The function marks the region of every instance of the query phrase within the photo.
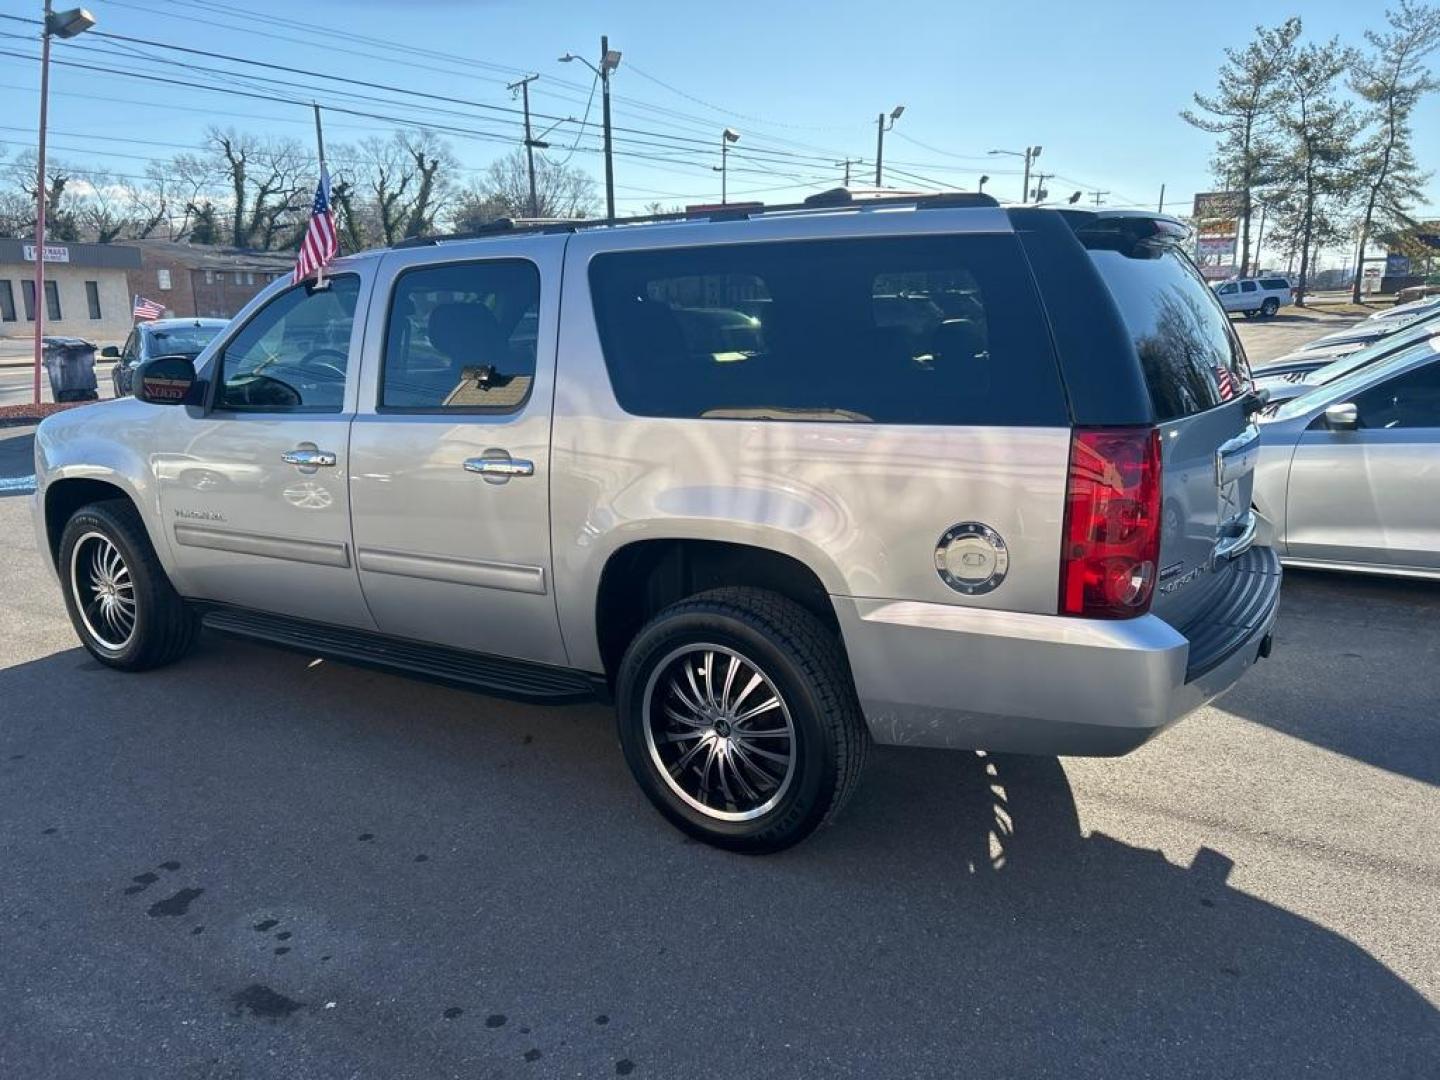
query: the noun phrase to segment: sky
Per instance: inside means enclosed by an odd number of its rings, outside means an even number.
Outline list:
[[[469,180],[522,137],[508,82],[532,72],[531,109],[562,121],[548,136],[551,159],[568,160],[603,181],[597,129],[564,120],[584,116],[593,76],[582,64],[556,62],[567,51],[597,59],[602,32],[623,57],[612,79],[618,213],[640,211],[645,204],[719,201],[720,132],[728,125],[741,134],[729,158],[729,198],[787,202],[841,181],[844,157],[865,159],[855,175],[873,179],[877,114],[903,104],[906,111],[885,138],[886,182],[911,189],[950,186],[971,189],[988,173],[987,191],[1003,199],[1019,199],[1021,161],[987,151],[1038,145],[1052,200],[1082,190],[1086,203],[1155,207],[1165,186],[1167,209],[1186,211],[1193,193],[1212,188],[1208,165],[1214,139],[1178,118],[1195,90],[1212,90],[1224,46],[1243,46],[1257,21],[1301,15],[1308,38],[1361,43],[1364,29],[1381,24],[1381,5],[1329,2],[1211,4],[1091,0],[1078,19],[1071,3],[870,3],[642,2],[579,3],[340,0],[87,0],[101,30],[401,87],[443,99],[424,99],[109,41],[90,35],[55,45],[56,60],[125,67],[184,82],[202,79],[260,93],[462,129],[445,133]],[[58,65],[52,70],[51,139],[54,157],[139,175],[149,159],[198,146],[211,123],[314,140],[309,109]],[[37,43],[6,36],[0,54],[0,150],[14,154],[33,145],[38,82]],[[1415,114],[1416,152],[1422,164],[1440,170],[1440,95],[1432,95]],[[326,142],[339,144],[394,129],[394,123],[326,110]],[[0,13],[34,17],[41,4],[0,0]],[[255,82],[260,77],[333,88],[328,92]],[[0,33],[32,35],[32,27],[0,19]],[[1431,216],[1440,216],[1440,182],[1426,191]],[[308,35],[285,21],[311,17],[319,31]],[[590,103],[589,124],[600,122],[599,94]]]

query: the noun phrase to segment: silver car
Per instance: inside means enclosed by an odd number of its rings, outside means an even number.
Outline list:
[[[1266,539],[1287,564],[1389,575],[1440,578],[1440,338],[1427,336],[1423,341],[1289,401],[1263,418],[1261,458],[1255,476],[1254,500]]]
[[[1398,332],[1380,339],[1363,348],[1328,361],[1324,358],[1307,362],[1291,361],[1257,369],[1254,374],[1256,388],[1265,392],[1272,407],[1335,381],[1363,368],[1386,359],[1417,344],[1440,336],[1440,311],[1403,328]]]
[[[1243,353],[1225,315],[1182,249],[1188,229],[1156,215],[1001,207],[984,195],[852,202],[840,192],[797,207],[632,222],[506,227],[468,238],[424,240],[338,260],[322,285],[274,283],[197,360],[155,359],[136,371],[136,397],[51,418],[38,428],[36,520],[82,644],[105,665],[136,671],[179,659],[201,626],[533,701],[614,700],[622,751],[642,790],[673,824],[716,845],[761,852],[794,843],[833,815],[853,789],[871,743],[1062,754],[1122,754],[1230,687],[1269,647],[1281,577],[1274,551],[1257,543],[1251,486],[1259,439]]]

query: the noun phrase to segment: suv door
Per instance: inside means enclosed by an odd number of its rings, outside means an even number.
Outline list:
[[[1231,324],[1212,299],[1193,265],[1180,251],[1139,249],[1132,253],[1098,247],[1090,252],[1131,333],[1160,431],[1163,457],[1163,526],[1158,578],[1152,610],[1173,625],[1183,628],[1206,613],[1231,584],[1230,562],[1250,548],[1257,526],[1251,510],[1254,466],[1259,454],[1259,431],[1249,420],[1250,375],[1243,350]]]
[[[1440,568],[1440,359],[1394,375],[1352,396],[1359,423],[1353,430],[1330,430],[1322,413],[1301,436],[1293,458],[1287,500],[1287,552],[1297,558],[1435,570]]]
[[[360,412],[352,429],[352,515],[360,582],[378,628],[384,633],[482,653],[553,664],[566,664],[552,588],[549,510],[550,431],[563,237],[529,237],[515,242],[487,241],[487,258],[460,258],[444,249],[393,252],[381,263]]]
[[[1238,283],[1240,292],[1237,305],[1237,310],[1248,311],[1258,310],[1262,302],[1259,286],[1253,281],[1242,281]]]
[[[1240,299],[1239,284],[1235,282],[1230,282],[1219,286],[1215,289],[1215,293],[1218,297],[1224,310],[1228,312],[1240,310]]]
[[[354,411],[356,365],[363,327],[355,315],[369,288],[367,273],[336,272],[322,290],[307,284],[281,290],[246,318],[212,354],[206,366],[210,398],[207,409],[175,410],[175,426],[164,433],[169,452],[153,455],[161,506],[182,588],[186,595],[345,626],[370,627],[351,557],[347,458],[349,425]]]

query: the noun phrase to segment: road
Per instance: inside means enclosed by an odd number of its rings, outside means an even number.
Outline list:
[[[661,821],[627,776],[605,708],[518,705],[205,634],[193,656],[164,671],[128,677],[99,666],[78,646],[31,530],[27,496],[0,490],[0,971],[0,1077],[50,1078],[569,1077],[1430,1077],[1440,1050],[1440,586],[1290,573],[1273,655],[1228,696],[1122,760],[1040,759],[881,749],[844,816],[797,849],[764,859],[733,856],[690,842]],[[28,472],[29,429],[0,429],[0,475]]]
[[[1440,1054],[1440,642],[1440,587],[1291,574],[1274,654],[1228,696],[1125,759],[1063,761],[882,749],[844,816],[796,850],[764,859],[733,856],[689,842],[652,812],[626,774],[605,708],[515,705],[206,634],[194,656],[165,671],[128,677],[101,667],[79,648],[32,536],[26,497],[0,495],[0,856],[7,876],[0,920],[0,1075],[21,1077],[610,1077],[1152,1077],[1431,1076]]]

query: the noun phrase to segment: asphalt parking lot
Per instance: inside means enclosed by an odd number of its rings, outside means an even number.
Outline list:
[[[1275,652],[1227,696],[1123,760],[1041,759],[882,749],[843,817],[799,848],[771,858],[740,858],[691,843],[660,821],[627,776],[606,709],[517,705],[204,634],[196,654],[165,671],[126,677],[99,666],[78,646],[33,539],[25,493],[0,489],[0,973],[0,1077],[956,1077],[1435,1077],[1440,1046],[1440,586],[1292,572],[1285,586]],[[26,467],[29,432],[0,428],[0,474]]]
[[[1232,323],[1239,333],[1251,364],[1258,367],[1287,353],[1322,335],[1340,330],[1359,321],[1363,316],[1336,313],[1325,305],[1303,308],[1288,306],[1283,308],[1272,318],[1232,316]]]

